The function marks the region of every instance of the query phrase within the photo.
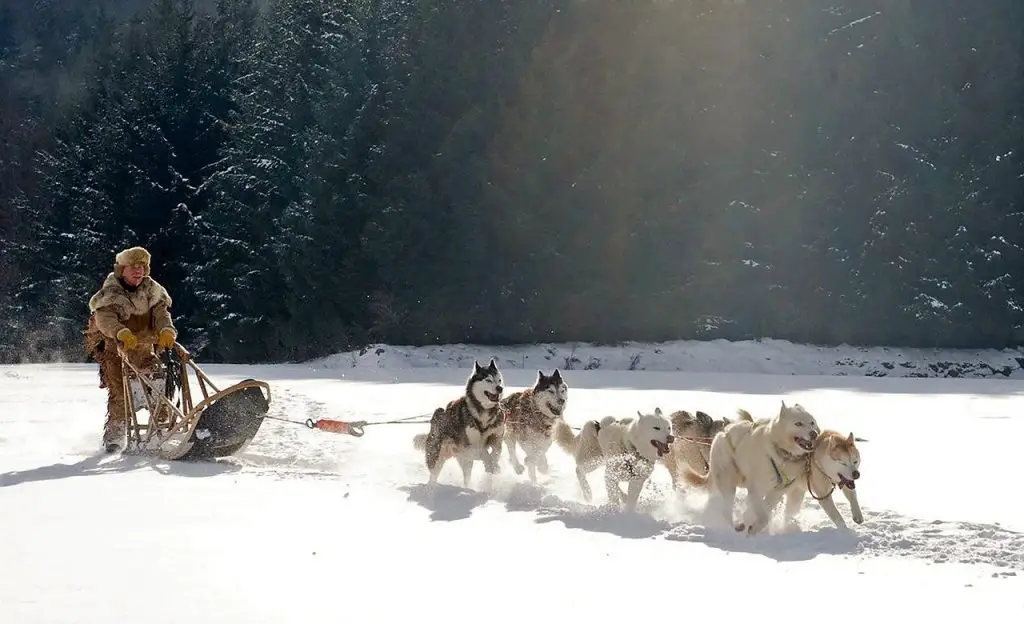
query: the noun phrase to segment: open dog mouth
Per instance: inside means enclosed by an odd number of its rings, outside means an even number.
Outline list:
[[[499,401],[500,397],[499,393],[486,391],[484,393],[487,398],[491,401],[496,403]]]
[[[799,447],[806,451],[812,451],[814,448],[814,441],[798,436],[794,436],[794,440],[795,440]]]
[[[855,481],[847,478],[840,474],[839,477],[838,486],[841,488],[846,488],[850,490],[854,490],[856,486],[855,485]]]
[[[652,439],[651,442],[656,449],[659,457],[666,455],[669,451],[669,447],[668,443],[660,441],[661,440]]]

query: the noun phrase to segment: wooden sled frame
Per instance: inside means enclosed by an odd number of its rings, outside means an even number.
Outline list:
[[[163,389],[156,386],[153,380],[164,379],[164,386],[168,381],[166,367],[162,365],[151,371],[143,371],[132,362],[119,344],[118,353],[122,362],[122,390],[125,401],[127,432],[126,454],[152,454],[154,450],[161,459],[174,460],[185,458],[195,445],[196,429],[204,412],[224,398],[252,388],[259,389],[264,405],[269,406],[272,392],[266,382],[253,379],[247,379],[221,390],[198,365],[184,347],[175,342],[173,349],[182,363],[178,383],[180,395],[180,408],[169,400]],[[131,382],[138,379],[148,400],[146,405],[136,406]],[[194,404],[189,372],[191,368],[204,399]],[[150,413],[147,422],[140,422],[136,412],[142,406]],[[212,458],[234,454],[240,448],[234,448],[226,452],[214,452]]]

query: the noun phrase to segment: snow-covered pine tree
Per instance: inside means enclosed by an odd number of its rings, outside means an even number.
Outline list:
[[[255,50],[239,83],[241,111],[231,130],[231,141],[212,186],[216,195],[215,210],[204,222],[203,247],[218,250],[205,264],[198,279],[207,309],[202,325],[209,356],[247,361],[268,358],[277,360],[303,357],[344,346],[363,319],[369,267],[362,261],[360,240],[368,206],[361,171],[375,145],[373,134],[365,131],[373,124],[375,88],[367,77],[365,53],[367,21],[373,18],[372,2],[335,3],[324,0],[277,0],[269,6]]]

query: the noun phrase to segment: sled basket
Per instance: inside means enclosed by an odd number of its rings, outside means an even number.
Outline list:
[[[175,344],[172,350],[161,355],[165,365],[154,371],[142,371],[131,362],[122,349],[117,349],[123,362],[125,402],[128,421],[128,441],[126,452],[157,455],[165,460],[209,460],[232,455],[244,448],[257,434],[269,409],[271,398],[269,384],[249,378],[220,391],[182,346]],[[142,384],[147,404],[136,406],[132,383]],[[197,403],[193,402],[190,369],[204,398]],[[140,408],[145,408],[149,414],[148,422],[141,423],[136,414]],[[178,402],[172,402],[174,387],[181,389]]]
[[[229,387],[212,395],[196,406],[190,419],[192,423],[186,439],[181,435],[169,438],[161,447],[161,456],[167,459],[186,460],[206,460],[233,455],[243,448],[255,437],[269,409],[269,399],[264,396],[265,383],[250,379]],[[184,438],[184,444],[177,443]]]

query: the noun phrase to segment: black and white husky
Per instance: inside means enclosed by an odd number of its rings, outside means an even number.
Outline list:
[[[503,392],[503,377],[492,358],[487,368],[480,366],[478,362],[474,362],[474,369],[467,381],[464,395],[450,402],[444,408],[438,407],[431,417],[429,433],[414,436],[414,447],[425,452],[426,466],[430,474],[429,483],[435,484],[446,461],[454,456],[462,469],[465,488],[469,486],[474,461],[479,459],[484,462],[485,471],[492,476],[499,471],[499,459],[503,441],[504,427],[498,408]]]

